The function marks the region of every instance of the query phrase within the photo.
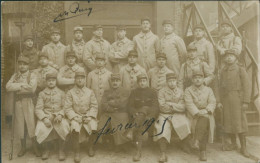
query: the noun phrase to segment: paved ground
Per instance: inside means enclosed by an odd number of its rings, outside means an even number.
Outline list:
[[[14,147],[14,157],[12,161],[8,161],[8,157],[10,150],[10,130],[6,126],[2,126],[2,162],[4,163],[8,162],[17,163],[54,163],[59,162],[57,152],[51,152],[50,158],[46,161],[42,161],[41,158],[37,158],[31,153],[30,147],[28,147],[28,151],[24,157],[20,158],[17,157],[17,154],[20,147],[19,141],[16,139]],[[132,163],[132,154],[134,153],[134,149],[132,145],[130,145],[127,152],[116,153],[112,150],[105,147],[99,147],[96,153],[95,157],[90,158],[87,154],[86,150],[82,149],[81,156],[82,160],[81,163]],[[257,157],[255,160],[246,158],[240,155],[238,151],[234,151],[226,152],[221,151],[219,142],[214,144],[208,145],[208,159],[207,163],[253,163],[257,162]],[[168,147],[168,153],[167,151],[168,159],[168,163],[199,163],[198,156],[198,152],[195,151],[191,154],[187,154],[183,152],[173,144]],[[149,143],[145,145],[142,155],[142,159],[139,163],[158,163],[159,152],[158,147],[154,144]],[[248,148],[256,157],[260,150],[260,137],[250,137],[250,139],[248,142]],[[67,159],[63,163],[69,163],[73,162],[73,153],[72,149],[67,152]],[[27,145],[30,146],[30,142],[28,141]],[[257,142],[256,144],[255,139]]]

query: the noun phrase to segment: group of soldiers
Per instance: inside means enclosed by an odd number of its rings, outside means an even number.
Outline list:
[[[247,132],[247,121],[245,115],[250,99],[249,84],[246,71],[238,62],[242,47],[241,39],[234,35],[231,24],[225,20],[221,25],[221,37],[215,51],[212,44],[206,38],[204,25],[198,24],[193,28],[194,40],[186,47],[182,38],[173,33],[173,24],[169,19],[162,22],[165,35],[160,40],[151,30],[151,22],[149,18],[143,18],[141,22],[141,32],[135,36],[131,42],[126,36],[126,29],[123,25],[116,28],[117,39],[112,45],[102,37],[104,28],[100,25],[93,26],[93,38],[86,44],[83,39],[83,28],[79,26],[74,27],[74,39],[67,47],[60,42],[60,30],[53,28],[50,35],[51,42],[43,47],[40,53],[33,46],[33,37],[26,37],[24,41],[25,49],[18,59],[18,72],[13,75],[6,86],[7,91],[15,93],[15,126],[18,136],[21,140],[21,149],[18,154],[21,158],[26,152],[26,140],[27,132],[32,141],[35,154],[45,160],[49,157],[49,144],[54,140],[58,140],[59,148],[59,160],[65,160],[64,146],[69,137],[73,143],[75,155],[73,160],[80,163],[80,143],[89,140],[88,151],[89,156],[94,156],[95,152],[94,145],[97,141],[103,143],[107,140],[112,141],[119,150],[129,141],[133,141],[136,149],[133,160],[138,162],[141,158],[142,146],[148,135],[153,136],[153,141],[158,143],[160,151],[159,162],[167,162],[166,150],[172,136],[180,139],[180,146],[184,151],[189,153],[191,147],[200,151],[199,160],[206,161],[206,146],[207,142],[213,143],[215,127],[214,110],[219,108],[223,110],[223,131],[226,139],[231,138],[231,144],[226,140],[222,150],[234,150],[238,148],[236,141],[236,133],[239,137],[241,146],[241,152],[244,156],[249,157],[246,147],[245,133]],[[101,134],[117,128],[112,134],[104,134],[98,139]],[[122,126],[129,126],[130,123],[135,125],[129,129],[123,129]],[[220,78],[216,78],[216,68],[220,73]],[[220,66],[216,66],[216,58],[219,58]],[[38,149],[40,143],[42,151]]]

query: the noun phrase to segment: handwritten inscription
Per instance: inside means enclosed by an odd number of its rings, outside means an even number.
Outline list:
[[[53,22],[57,22],[62,21],[64,20],[73,18],[79,16],[86,14],[87,14],[89,17],[92,12],[92,8],[80,8],[80,6],[79,2],[74,2],[70,5],[69,10],[65,11],[61,13],[55,18],[54,18]]]

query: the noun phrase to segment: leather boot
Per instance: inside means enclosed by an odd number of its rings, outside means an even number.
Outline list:
[[[42,144],[43,149],[42,160],[47,160],[49,157],[49,147],[47,142]]]
[[[63,140],[59,140],[59,161],[64,161],[66,157],[64,152],[65,142]]]
[[[237,135],[234,134],[230,135],[231,141],[232,142],[231,147],[232,150],[237,150],[238,148],[238,146],[236,140],[236,136]]]
[[[18,157],[22,157],[26,152],[26,139],[21,139],[21,148],[19,152],[18,153]]]
[[[78,141],[76,142],[74,142],[75,149],[74,158],[75,163],[79,163],[80,161],[80,145]]]
[[[36,138],[33,138],[32,141],[32,147],[34,152],[36,156],[37,157],[41,157],[41,155],[42,155],[40,150],[39,149],[39,145],[37,141],[36,142]]]
[[[206,151],[200,151],[200,161],[207,161]]]
[[[89,142],[89,146],[88,153],[89,157],[93,157],[95,155],[95,151],[93,146],[94,144],[94,137],[92,136],[90,136]]]
[[[250,157],[250,155],[247,150],[246,147],[246,138],[244,134],[239,134],[239,136],[241,147],[241,151],[242,155],[248,158]]]
[[[160,159],[159,157],[159,162],[162,163],[167,162],[167,157],[165,152],[161,152]]]
[[[198,140],[194,140],[192,144],[191,142],[191,147],[192,149],[199,150],[199,141]]]
[[[140,161],[141,155],[142,142],[138,142],[137,140],[136,145],[136,150],[137,148],[135,155],[133,157],[133,161],[135,162]]]

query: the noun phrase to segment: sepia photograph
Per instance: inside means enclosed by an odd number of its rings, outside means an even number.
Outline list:
[[[259,0],[239,1],[126,1],[122,0],[106,1],[39,1],[1,1],[1,162],[6,163],[131,163],[135,162],[146,163],[260,163],[260,96],[259,79],[260,33]]]

